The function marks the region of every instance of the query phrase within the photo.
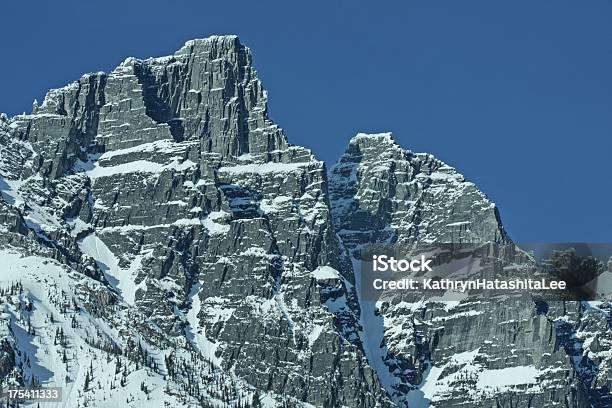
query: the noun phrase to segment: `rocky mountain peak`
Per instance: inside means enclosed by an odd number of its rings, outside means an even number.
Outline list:
[[[217,35],[205,38],[193,39],[189,40],[180,48],[176,51],[174,55],[186,55],[207,54],[211,59],[224,58],[231,59],[231,55],[241,55],[249,58],[244,65],[250,65],[251,51],[241,43],[239,37],[235,35]]]
[[[501,406],[585,406],[607,400],[609,339],[605,308],[588,308],[578,302],[542,307],[525,298],[505,302],[431,301],[376,302],[361,296],[360,249],[371,244],[406,244],[441,242],[508,242],[495,205],[472,183],[435,156],[403,150],[389,133],[355,136],[338,162],[328,172],[307,148],[289,145],[281,128],[267,117],[267,95],[253,67],[251,53],[234,35],[187,41],[173,56],[144,59],[128,58],[110,73],[89,73],[65,87],[49,91],[40,107],[35,104],[31,115],[0,116],[0,277],[3,312],[0,321],[0,378],[4,384],[62,386],[69,406],[216,406],[367,407],[476,406],[482,400]],[[500,387],[486,381],[504,370]]]
[[[413,244],[419,242],[473,242],[502,241],[508,239],[501,222],[497,208],[485,195],[453,168],[429,154],[417,153],[402,149],[394,140],[390,133],[372,134],[361,133],[352,138],[345,153],[330,170],[330,193],[335,224],[340,234],[353,246],[377,242]]]

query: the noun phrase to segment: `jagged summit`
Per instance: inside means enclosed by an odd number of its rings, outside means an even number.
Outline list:
[[[358,132],[355,136],[351,138],[350,143],[357,143],[362,140],[375,140],[387,143],[387,142],[391,143],[395,143],[392,132],[370,133],[366,133]]]
[[[501,222],[497,208],[485,195],[453,168],[429,154],[415,153],[398,146],[391,133],[368,134],[360,133],[352,138],[346,151],[329,172],[332,211],[340,236],[347,235],[346,241],[353,245],[377,242],[398,242],[409,244],[420,242],[496,242],[509,240]]]
[[[205,54],[207,59],[212,61],[219,58],[230,57],[230,54],[240,54],[247,58],[240,61],[250,65],[251,63],[251,53],[249,49],[241,44],[237,35],[214,35],[204,38],[189,40],[172,55],[157,57],[152,57],[141,59],[131,56],[126,58],[109,75],[115,74],[118,75],[128,73],[135,64],[149,63],[150,64],[169,64],[173,62],[177,62],[180,57],[197,54]],[[99,71],[94,73],[86,73],[78,80],[65,86],[48,91],[43,101],[43,105],[42,110],[45,111],[45,101],[50,102],[76,87],[78,88],[80,83],[93,77],[107,77],[109,74],[103,71]],[[33,110],[32,114],[38,113]],[[235,58],[232,62],[236,62]]]
[[[219,155],[221,160],[232,161],[249,153],[254,161],[312,161],[313,157],[307,149],[295,148],[290,149],[283,131],[267,117],[267,95],[253,68],[250,51],[240,43],[237,36],[214,36],[205,39],[189,41],[172,56],[146,59],[128,58],[110,73],[87,74],[65,87],[49,91],[41,105],[34,108],[32,114],[40,119],[45,118],[45,127],[63,127],[63,121],[70,120],[70,129],[61,141],[65,148],[39,150],[42,157],[57,151],[60,156],[66,148],[74,153],[68,155],[68,162],[59,171],[69,171],[76,160],[87,161],[85,153],[107,152],[128,148],[144,143],[164,143],[169,140],[197,142],[200,151]],[[24,130],[32,117],[22,115],[11,119],[14,128]]]
[[[194,50],[204,51],[213,48],[241,50],[246,50],[250,52],[248,48],[241,44],[239,37],[236,35],[213,35],[208,37],[188,40],[184,45],[175,52],[175,56],[177,54],[193,53]]]
[[[37,265],[52,257],[61,267],[49,270],[44,286],[31,275],[20,275],[29,293],[36,293],[37,310],[50,310],[59,319],[79,319],[72,327],[63,327],[80,351],[64,363],[62,347],[33,340],[48,356],[42,363],[53,375],[37,379],[60,386],[70,380],[71,404],[102,406],[107,395],[112,394],[109,406],[126,399],[115,383],[155,386],[158,404],[236,406],[263,392],[271,404],[310,405],[389,406],[389,401],[360,349],[351,302],[346,295],[344,281],[352,273],[331,226],[324,164],[301,146],[289,146],[281,129],[267,117],[266,93],[251,65],[250,52],[233,37],[216,37],[187,43],[174,56],[144,60],[128,59],[111,72],[86,75],[66,87],[48,92],[45,102],[31,115],[16,117],[0,129],[1,219],[11,227],[0,242],[4,249],[37,256]],[[114,368],[102,364],[98,375],[100,386],[82,395],[76,392],[86,387],[82,367],[106,359],[110,349],[118,358],[126,379],[113,379]],[[37,357],[23,353],[18,339],[11,338],[7,353],[16,363],[7,368],[15,377],[40,377],[40,373],[17,361],[16,353],[33,360]],[[54,295],[46,289],[61,281],[69,299],[75,299],[71,313],[53,303]],[[53,337],[59,323],[50,323],[41,312],[32,316],[41,339]],[[125,391],[137,395],[128,405],[139,405],[148,395],[140,389]],[[68,280],[62,268],[82,274]],[[84,313],[69,317],[77,309]]]

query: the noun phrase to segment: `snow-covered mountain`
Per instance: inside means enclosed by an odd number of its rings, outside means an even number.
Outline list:
[[[606,303],[556,302],[543,305],[526,298],[497,301],[368,301],[360,296],[359,253],[364,246],[377,243],[488,242],[510,243],[494,203],[452,168],[429,155],[402,150],[389,134],[357,135],[329,174],[309,150],[289,144],[282,130],[267,115],[267,96],[252,65],[251,52],[233,35],[189,41],[172,56],[145,60],[127,59],[111,73],[88,74],[68,86],[49,91],[41,105],[35,104],[31,114],[0,118],[0,295],[2,307],[0,370],[2,385],[38,385],[63,387],[62,407],[284,406],[288,407],[609,406],[612,344],[610,309]]]

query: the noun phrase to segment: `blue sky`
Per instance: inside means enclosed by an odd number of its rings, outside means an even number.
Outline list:
[[[498,204],[507,229],[516,241],[543,242],[586,241],[612,242],[612,3],[606,0],[572,1],[386,1],[368,2],[342,1],[277,2],[131,1],[66,1],[56,2],[6,2],[0,17],[0,111],[12,114],[30,110],[34,98],[41,100],[46,90],[73,81],[85,72],[110,70],[128,56],[143,58],[170,54],[188,39],[216,34],[237,34],[253,51],[255,65],[269,94],[271,117],[284,128],[291,142],[309,147],[330,164],[343,152],[350,138],[357,132],[392,131],[402,147],[432,153],[464,173]]]

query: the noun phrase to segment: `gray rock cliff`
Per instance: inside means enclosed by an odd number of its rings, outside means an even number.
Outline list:
[[[281,128],[268,118],[266,93],[252,65],[251,52],[234,36],[218,36],[189,41],[172,56],[142,60],[129,58],[110,73],[88,74],[64,88],[51,90],[31,114],[0,118],[0,257],[2,261],[0,374],[3,384],[62,386],[69,406],[255,406],[380,407],[403,406],[605,406],[610,400],[610,308],[574,302],[547,305],[546,312],[529,298],[501,302],[421,302],[411,299],[374,302],[360,298],[359,250],[368,244],[397,243],[407,246],[435,242],[511,242],[502,226],[496,205],[454,169],[429,155],[404,151],[387,135],[356,135],[345,154],[330,171],[305,148],[290,145]],[[486,377],[527,375],[527,381],[491,384]]]

